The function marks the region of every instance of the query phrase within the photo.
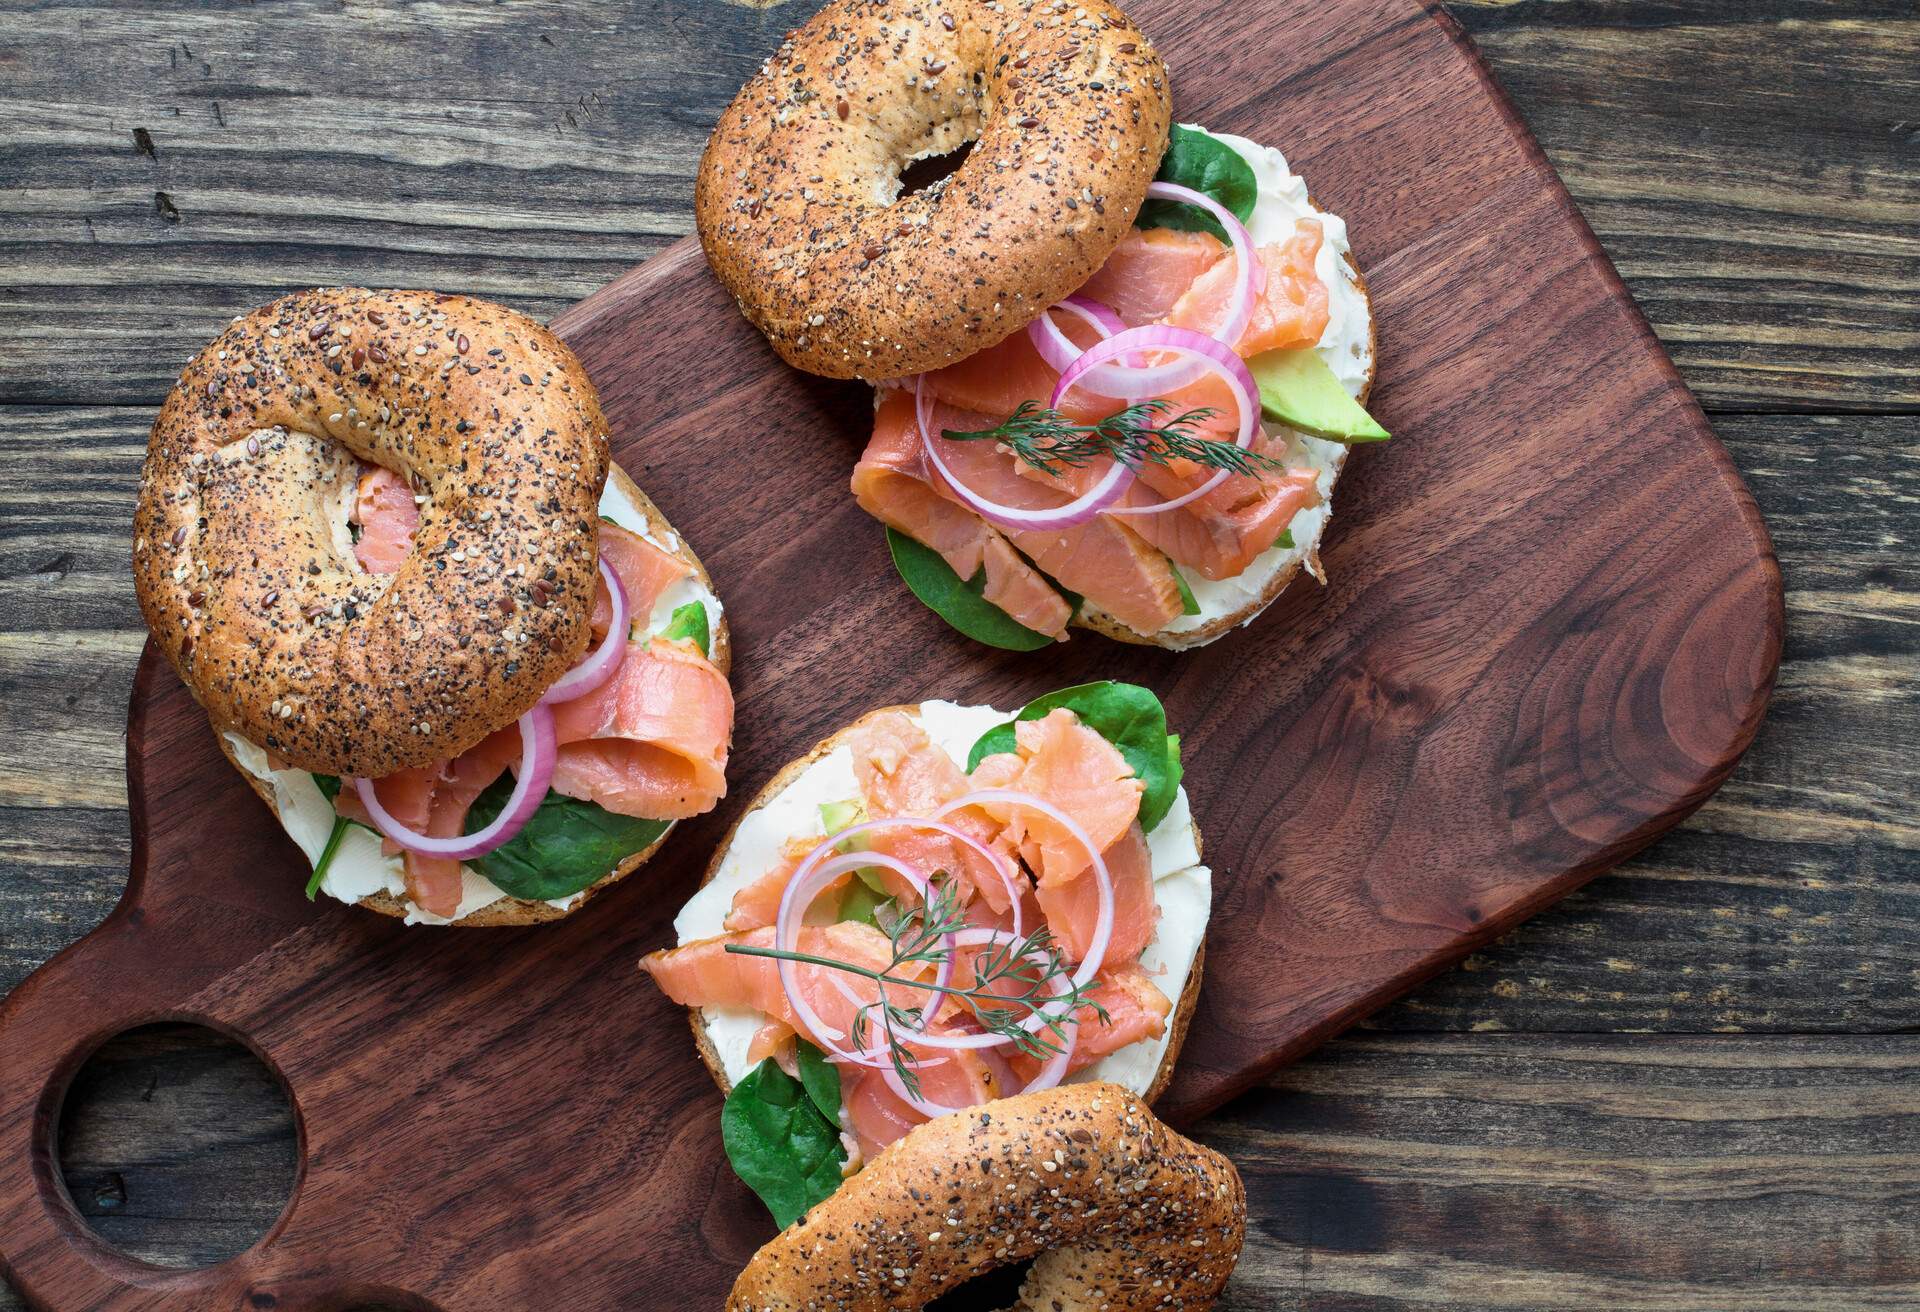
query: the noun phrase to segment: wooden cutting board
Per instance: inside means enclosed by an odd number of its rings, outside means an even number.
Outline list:
[[[1134,9],[1174,67],[1179,117],[1282,145],[1324,206],[1347,217],[1374,295],[1382,359],[1374,406],[1396,440],[1358,451],[1341,486],[1325,559],[1332,585],[1298,584],[1257,624],[1193,655],[1123,647],[1086,635],[1039,654],[998,654],[965,642],[910,599],[845,483],[869,422],[865,391],[790,372],[762,345],[683,241],[558,320],[600,388],[622,460],[706,558],[733,623],[738,714],[730,801],[675,835],[664,856],[570,921],[531,931],[426,931],[301,898],[306,865],[217,752],[203,716],[150,648],[136,678],[127,742],[134,862],[115,914],[0,1003],[0,1256],[29,1301],[55,1309],[337,1307],[368,1300],[447,1309],[610,1308],[716,1305],[772,1224],[720,1157],[716,1092],[694,1056],[682,1016],[638,975],[734,813],[782,763],[869,707],[936,696],[1012,707],[1055,686],[1110,676],[1153,686],[1185,740],[1189,786],[1217,881],[1205,990],[1164,1115],[1189,1121],[1635,851],[1694,808],[1722,781],[1756,729],[1780,655],[1782,605],[1777,564],[1749,494],[1535,144],[1450,19],[1406,0],[1266,0],[1258,6],[1143,0]],[[165,1019],[196,1020],[240,1037],[284,1077],[299,1117],[302,1163],[292,1203],[256,1248],[201,1273],[160,1270],[123,1258],[94,1238],[63,1195],[52,1138],[68,1079],[99,1042],[129,1026]]]

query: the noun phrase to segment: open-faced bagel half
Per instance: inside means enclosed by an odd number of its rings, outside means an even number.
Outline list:
[[[832,752],[868,722],[890,713],[918,714],[919,706],[904,704],[879,708],[861,716],[815,746],[809,753],[790,762],[774,775],[736,819],[717,847],[701,881],[703,887],[718,875],[743,823],[776,799],[814,763]],[[1148,1101],[1155,1100],[1168,1084],[1197,1001],[1205,956],[1204,939],[1197,949],[1180,995],[1167,1019],[1168,1044],[1150,1085],[1143,1093]],[[731,1090],[731,1083],[719,1052],[709,1032],[700,1007],[688,1007],[688,1018],[698,1053],[723,1094]],[[1201,835],[1196,821],[1191,821],[1196,853],[1201,849]]]
[[[1112,1083],[1091,1082],[1010,1097],[923,1123],[884,1150],[822,1202],[760,1249],[738,1277],[728,1302],[729,1312],[792,1312],[829,1308],[858,1312],[916,1309],[976,1276],[1031,1257],[1017,1307],[1021,1309],[1196,1312],[1211,1306],[1237,1263],[1244,1239],[1245,1188],[1229,1159],[1166,1128],[1136,1095]]]
[[[506,896],[459,919],[456,923],[462,927],[479,928],[538,924],[563,918],[649,860],[670,837],[671,828],[649,846],[626,857],[602,879],[588,887],[566,906]],[[674,530],[662,512],[617,463],[609,465],[608,490],[645,522],[648,538],[672,545],[674,554],[689,565],[700,584],[710,593],[713,585],[705,567],[683,537]],[[225,733],[215,734],[222,751],[265,804],[282,821],[273,786],[246,767]],[[710,659],[723,675],[730,672],[730,635],[723,611],[710,634]],[[358,906],[403,920],[409,915],[406,902],[384,890],[359,899]]]
[[[696,224],[710,264],[742,310],[792,366],[832,377],[890,378],[938,367],[995,344],[1086,280],[1129,230],[1167,145],[1171,104],[1164,66],[1150,42],[1119,9],[1103,0],[1060,6],[1049,0],[833,0],[786,40],[719,117],[701,164],[695,200]],[[969,157],[942,183],[902,196],[901,171],[915,160],[944,155],[971,142]]]
[[[307,770],[373,778],[457,756],[529,709],[586,649],[596,578],[596,509],[608,466],[606,427],[594,390],[574,355],[542,324],[507,308],[457,295],[344,288],[298,292],[236,319],[186,367],[152,427],[135,516],[134,569],[138,599],[155,640],[220,732],[232,731]],[[412,553],[393,576],[374,575],[354,564],[345,511],[361,460],[393,470],[424,499]]]

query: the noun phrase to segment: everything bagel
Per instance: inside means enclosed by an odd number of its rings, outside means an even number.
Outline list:
[[[736,1281],[728,1303],[729,1312],[784,1312],[807,1307],[857,1312],[918,1308],[976,1275],[1032,1257],[1019,1306],[1027,1308],[1101,1308],[1113,1312],[1201,1309],[1211,1306],[1236,1263],[1244,1237],[1244,1185],[1228,1159],[1167,1129],[1137,1097],[1116,1085],[1092,1082],[1017,1096],[925,1123],[891,1146],[820,1205],[760,1249]]]
[[[709,262],[746,315],[794,366],[831,377],[889,378],[942,366],[997,343],[1087,279],[1130,228],[1167,145],[1171,105],[1164,67],[1151,43],[1118,8],[1098,0],[1072,6],[1040,0],[835,0],[786,40],[720,117],[703,157],[696,192],[696,222]],[[900,171],[911,162],[954,151],[971,141],[972,153],[944,183],[901,197]]]
[[[232,730],[303,770],[374,778],[456,756],[530,708],[585,650],[596,577],[596,508],[608,470],[606,427],[593,390],[571,352],[541,324],[503,307],[459,296],[346,288],[297,293],[237,319],[187,366],[153,425],[135,519],[134,565],[138,598],[153,635],[220,732]],[[357,459],[391,469],[414,489],[422,509],[413,551],[395,574],[375,576],[356,566],[344,508],[354,495]]]

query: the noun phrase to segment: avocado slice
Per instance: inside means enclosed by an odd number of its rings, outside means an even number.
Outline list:
[[[1324,439],[1344,443],[1386,440],[1390,435],[1352,397],[1313,347],[1269,351],[1254,357],[1247,362],[1259,388],[1263,418]]]

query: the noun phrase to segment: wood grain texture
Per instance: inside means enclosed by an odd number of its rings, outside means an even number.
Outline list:
[[[0,302],[0,400],[153,403],[204,337],[200,325],[302,286],[368,279],[481,294],[547,318],[690,230],[689,179],[707,128],[752,67],[816,0],[762,10],[705,0],[646,0],[625,6],[534,0],[509,6],[442,0],[402,7],[303,0],[263,11],[238,2],[138,9],[97,1],[10,3],[0,33],[0,258],[10,287]],[[1711,407],[1919,408],[1920,154],[1914,142],[1919,22],[1905,0],[1497,0],[1455,5],[1531,122],[1697,392]]]
[[[1398,0],[1273,7],[1230,44],[1179,4],[1145,3],[1137,14],[1181,67],[1187,106],[1221,128],[1274,138],[1281,106],[1316,96],[1349,108],[1295,134],[1294,155],[1359,232],[1387,350],[1375,401],[1401,439],[1348,477],[1324,594],[1290,596],[1260,628],[1184,658],[1081,641],[1049,653],[989,660],[910,608],[884,567],[879,536],[844,494],[845,468],[867,425],[866,393],[784,371],[716,289],[691,245],[681,245],[555,321],[598,382],[620,453],[709,561],[739,639],[736,793],[865,707],[938,693],[1011,705],[1059,683],[1122,673],[1160,688],[1194,762],[1189,776],[1219,872],[1207,994],[1165,1111],[1194,1117],[1637,848],[1708,796],[1753,733],[1778,651],[1777,573],[1747,494],[1538,154],[1442,21]],[[289,850],[213,753],[204,718],[149,651],[135,680],[128,763],[136,848],[129,897],[101,928],[14,991],[0,1011],[10,1069],[0,1073],[0,1217],[13,1277],[50,1304],[93,1307],[413,1296],[446,1307],[515,1307],[562,1286],[576,1307],[624,1304],[666,1269],[691,1297],[712,1299],[765,1230],[718,1159],[711,1092],[661,1000],[633,983],[632,959],[658,942],[724,816],[704,817],[602,911],[530,933],[424,935],[300,900],[296,878],[261,880],[261,850]],[[175,1015],[202,1018],[255,1044],[292,1088],[306,1140],[296,1200],[261,1246],[198,1276],[160,1274],[102,1247],[52,1195],[47,1123],[77,1062],[115,1027]],[[403,1192],[436,1226],[399,1231],[376,1211]],[[898,647],[859,659],[845,634],[896,630]],[[737,441],[729,465],[699,459],[721,423]],[[500,1210],[504,1198],[539,1198],[539,1215]],[[796,446],[794,427],[839,436]]]
[[[1220,1312],[1530,1312],[1603,1308],[1613,1312],[1846,1312],[1909,1308],[1920,1300],[1920,1256],[1910,1241],[1920,1205],[1920,1037],[1864,1038],[1409,1035],[1338,1039],[1205,1122],[1201,1137],[1236,1160],[1256,1207],[1241,1262]],[[64,1152],[82,1209],[133,1253],[164,1266],[204,1265],[272,1223],[289,1183],[295,1132],[282,1095],[243,1049],[190,1031],[148,1030],[118,1041],[82,1092],[93,1129]],[[189,1142],[200,1164],[182,1158],[182,1127],[209,1127]]]

